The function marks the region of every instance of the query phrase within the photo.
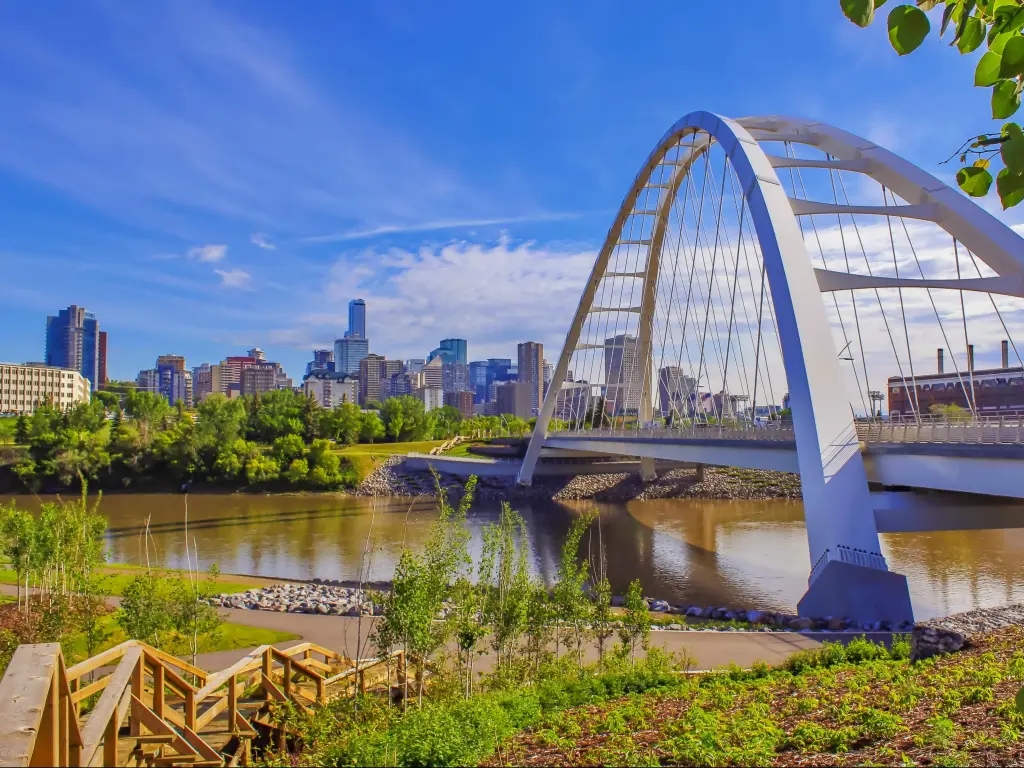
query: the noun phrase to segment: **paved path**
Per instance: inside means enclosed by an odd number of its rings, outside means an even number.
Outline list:
[[[781,663],[793,652],[818,647],[823,640],[849,639],[856,635],[844,633],[733,632],[651,631],[651,644],[674,653],[688,653],[694,669],[710,669],[731,664],[747,667],[758,661],[774,664]],[[222,614],[230,622],[296,634],[299,639],[279,644],[285,648],[305,640],[352,657],[356,655],[361,630],[363,640],[360,656],[364,658],[376,655],[373,647],[366,639],[372,631],[376,620],[365,616],[361,623],[358,618],[235,609],[223,609]],[[246,655],[252,648],[200,654],[197,661],[200,667],[212,671],[225,668]],[[477,662],[477,669],[484,671],[490,668],[493,658],[489,651]],[[891,633],[867,633],[872,640],[889,641]],[[14,585],[0,584],[0,593],[12,595],[16,593]],[[596,650],[592,647],[584,651],[587,661],[596,660]],[[107,603],[117,607],[120,598],[110,596]]]

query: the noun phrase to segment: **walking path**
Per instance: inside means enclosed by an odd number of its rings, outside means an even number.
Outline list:
[[[849,639],[856,635],[849,633],[838,633],[675,631],[651,631],[651,645],[673,653],[688,653],[694,669],[704,670],[732,664],[747,667],[759,661],[777,665],[794,652],[818,647],[825,640]],[[370,617],[359,618],[236,609],[222,609],[221,614],[230,622],[296,634],[300,638],[279,645],[284,649],[300,642],[310,642],[355,658],[361,631],[363,658],[375,656],[377,652],[366,639],[372,632],[377,619]],[[252,648],[199,654],[197,661],[199,666],[208,670],[223,669],[247,655]],[[486,671],[491,667],[493,657],[484,640],[480,647],[487,650],[477,664],[477,670]],[[865,633],[877,642],[891,639],[891,633]],[[0,593],[14,595],[17,589],[12,585],[0,584]],[[584,651],[586,661],[596,661],[596,649],[589,647]],[[119,597],[108,597],[108,603],[115,608],[119,603]]]

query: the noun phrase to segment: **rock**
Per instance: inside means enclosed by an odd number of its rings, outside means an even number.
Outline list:
[[[787,628],[794,631],[804,631],[811,628],[812,624],[811,620],[807,618],[801,618],[797,617],[789,620],[786,624]]]
[[[670,612],[671,608],[670,604],[663,600],[653,600],[650,606],[650,610],[661,613],[666,613]]]
[[[844,619],[838,618],[829,618],[827,621],[827,628],[831,631],[840,631],[845,629],[847,623]]]
[[[722,619],[729,621],[735,620],[737,618],[736,613],[730,610],[727,610],[722,613]]]
[[[951,630],[925,631],[934,628],[915,626],[911,635],[911,661],[915,661],[958,651],[965,647],[967,642],[963,634]]]
[[[712,606],[708,606],[701,611],[700,617],[709,619],[713,617],[715,610]]]
[[[768,616],[761,611],[755,610],[745,612],[745,620],[752,624],[760,624]]]
[[[702,609],[697,606],[691,606],[685,610],[685,615],[688,617],[702,617]]]
[[[322,603],[317,606],[317,612],[322,615],[328,614],[330,609],[326,604]]]

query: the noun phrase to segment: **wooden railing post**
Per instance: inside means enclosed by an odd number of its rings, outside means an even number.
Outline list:
[[[117,766],[118,740],[118,731],[119,727],[118,718],[118,709],[116,706],[108,719],[104,732],[103,755],[103,766]]]
[[[283,674],[282,691],[286,697],[290,697],[292,672],[291,661],[291,657],[285,656],[283,660]]]
[[[196,711],[195,692],[191,689],[186,689],[184,699],[184,717],[186,726],[193,730],[195,729]]]
[[[262,677],[269,682],[273,682],[272,675],[272,652],[269,648],[263,653],[262,664]]]
[[[157,717],[164,719],[165,696],[164,685],[164,669],[163,664],[155,661],[153,671],[153,704],[152,708]]]
[[[39,765],[59,765],[61,721],[60,713],[59,676],[58,664],[61,658],[58,654],[50,671],[50,678],[38,728],[32,759],[32,764]]]
[[[237,709],[237,693],[236,689],[237,681],[237,677],[233,674],[228,681],[228,705],[227,714],[229,726],[229,732],[234,733],[237,731],[236,717]]]
[[[144,674],[146,658],[145,654],[141,654],[131,676],[130,685],[131,693],[141,701],[144,701]],[[130,715],[130,735],[135,736],[139,736],[143,735],[141,725],[136,718]]]

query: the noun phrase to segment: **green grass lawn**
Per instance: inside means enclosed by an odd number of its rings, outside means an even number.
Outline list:
[[[490,444],[490,440],[480,440],[461,443],[448,451],[444,452],[443,456],[456,457],[466,457],[481,458],[479,455],[471,453],[468,449],[472,446],[478,446]]]
[[[102,567],[102,571],[105,579],[104,588],[105,593],[114,596],[122,596],[125,588],[132,578],[144,569],[137,566],[120,564],[109,564]],[[248,580],[243,577],[227,575],[222,575],[217,579],[219,593],[231,593],[242,592],[257,586],[266,585],[266,580],[254,579]],[[0,568],[0,583],[13,585],[17,584],[15,572],[8,568]],[[183,572],[170,569],[164,570],[159,568],[159,572],[174,574]]]
[[[200,638],[199,653],[232,650],[284,642],[299,638],[294,634],[234,623],[224,623],[213,638]],[[95,654],[124,642],[127,638],[111,614],[102,619],[101,624],[102,632],[109,636],[94,652]],[[84,637],[76,636],[68,644],[69,664],[77,663],[88,657]]]
[[[337,452],[341,457],[349,462],[355,471],[360,482],[373,472],[382,461],[393,455],[406,455],[410,453],[427,453],[433,448],[441,445],[445,442],[440,440],[397,443],[384,443],[360,444],[341,447]]]

